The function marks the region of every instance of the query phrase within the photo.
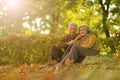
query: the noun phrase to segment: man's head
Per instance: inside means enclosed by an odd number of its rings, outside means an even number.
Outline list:
[[[75,23],[70,23],[68,27],[68,28],[70,35],[72,35],[76,34],[77,28],[77,24]]]

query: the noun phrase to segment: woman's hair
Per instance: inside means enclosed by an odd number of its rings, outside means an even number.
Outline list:
[[[80,28],[84,27],[88,32],[89,33],[93,33],[91,29],[90,29],[88,25],[83,24],[83,26],[82,24],[79,28],[79,31],[77,32],[80,32]]]

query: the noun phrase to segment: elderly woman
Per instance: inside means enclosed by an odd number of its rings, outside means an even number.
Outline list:
[[[60,61],[59,65],[62,64],[67,63],[65,64],[69,63],[73,63],[80,62],[82,57],[83,58],[86,56],[95,55],[99,54],[98,43],[98,39],[94,33],[93,35],[93,33],[89,28],[87,25],[81,25],[79,29],[79,35],[73,40],[73,44],[70,51],[69,50],[69,54],[68,52],[67,55]]]

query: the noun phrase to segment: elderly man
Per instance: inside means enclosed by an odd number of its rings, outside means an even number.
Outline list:
[[[50,50],[51,56],[52,61],[53,59],[53,63],[57,63],[61,61],[62,57],[65,53],[62,49],[64,49],[66,52],[66,50],[70,44],[71,45],[73,42],[73,40],[77,35],[76,31],[77,33],[77,24],[75,23],[70,23],[68,27],[68,31],[70,32],[59,41],[54,45],[53,45]]]

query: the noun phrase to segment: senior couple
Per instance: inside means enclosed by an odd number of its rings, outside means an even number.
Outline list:
[[[80,62],[87,56],[95,55],[99,54],[98,43],[99,42],[97,37],[96,36],[87,25],[81,25],[78,30],[78,34],[77,31],[77,24],[75,23],[70,23],[68,26],[68,28],[69,34],[68,34],[65,36],[59,41],[54,45],[53,45],[50,50],[51,56],[51,58],[55,64],[56,63],[63,65],[63,64],[70,65],[75,63]],[[64,48],[64,52],[63,50]]]

